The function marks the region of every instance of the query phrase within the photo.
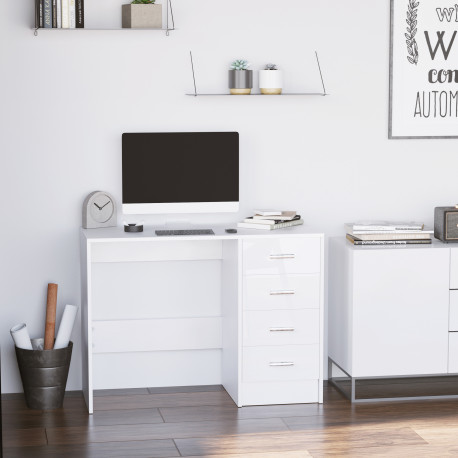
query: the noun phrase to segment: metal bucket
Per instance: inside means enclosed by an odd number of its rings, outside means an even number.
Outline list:
[[[27,406],[32,409],[43,410],[57,409],[62,407],[64,398],[71,358],[73,344],[71,341],[66,348],[54,350],[28,350],[15,348]]]

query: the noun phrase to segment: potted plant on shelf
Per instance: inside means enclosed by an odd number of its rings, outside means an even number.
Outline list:
[[[253,86],[253,71],[247,69],[250,65],[246,60],[240,59],[232,62],[229,72],[229,83],[230,93],[234,95],[246,95],[250,94]]]
[[[154,3],[157,0],[134,0],[129,4],[122,5],[122,28],[162,28],[162,5]]]
[[[273,64],[267,64],[264,70],[259,70],[259,86],[262,94],[269,95],[278,95],[282,93],[283,79],[283,72],[277,68],[277,65]]]

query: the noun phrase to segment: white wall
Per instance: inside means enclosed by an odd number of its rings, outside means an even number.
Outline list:
[[[3,392],[21,391],[21,386],[9,330],[14,323],[26,321],[34,337],[43,333],[47,282],[59,282],[59,305],[80,302],[78,233],[82,200],[95,188],[110,191],[121,201],[121,133],[139,131],[239,130],[241,141],[241,212],[235,216],[192,216],[192,221],[219,222],[238,219],[260,206],[299,209],[308,225],[330,235],[343,234],[343,222],[363,218],[414,219],[432,223],[434,205],[454,204],[457,198],[456,171],[458,161],[456,140],[387,141],[389,34],[389,0],[288,0],[281,2],[270,0],[173,0],[177,30],[167,37],[161,32],[139,31],[44,31],[33,37],[33,1],[0,1],[0,130],[0,192],[2,216],[1,239],[0,342],[2,346]],[[312,53],[318,49],[329,97],[291,98],[232,97],[194,98],[183,95],[193,89],[188,54],[193,49],[200,91],[225,89],[228,65],[232,58],[247,58],[255,69],[272,60],[285,70],[287,83],[292,91],[321,89]],[[80,389],[80,343],[78,322],[68,389]],[[99,25],[91,8],[99,1],[87,0],[87,23]],[[120,12],[112,1],[100,0],[108,15]],[[151,217],[149,223],[158,223],[164,220]]]

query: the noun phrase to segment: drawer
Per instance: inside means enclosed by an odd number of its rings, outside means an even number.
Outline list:
[[[451,290],[450,292],[449,309],[449,331],[458,331],[458,290]]]
[[[243,306],[245,310],[297,309],[298,308],[319,308],[320,304],[320,294],[321,288],[319,274],[308,274],[310,275],[260,276],[248,276],[244,278],[243,291]]]
[[[243,346],[265,346],[288,345],[295,345],[318,344],[320,336],[320,318],[318,309],[304,309],[300,310],[283,310],[261,311],[245,311],[243,315]]]
[[[289,381],[311,379],[319,379],[319,344],[312,345],[263,347],[243,347],[242,380],[246,382],[277,381]]]
[[[300,381],[260,382],[248,382],[242,383],[242,406],[255,405],[291,404],[323,402],[320,399],[319,380],[302,380]]]
[[[311,238],[279,237],[277,238],[244,240],[243,245],[243,271],[244,275],[287,274],[319,273],[321,269],[321,238]]]
[[[458,332],[449,332],[449,350],[448,371],[450,373],[458,373]]]
[[[451,248],[450,253],[451,251],[450,266],[450,289],[458,289],[458,248]]]

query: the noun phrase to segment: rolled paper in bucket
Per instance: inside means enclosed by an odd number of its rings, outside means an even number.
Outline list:
[[[44,349],[44,338],[36,338],[31,340],[33,350],[40,350],[40,351]]]
[[[65,348],[68,346],[75,321],[79,306],[70,305],[66,305],[61,321],[54,346],[54,349],[58,349]]]
[[[46,323],[44,341],[44,349],[49,350],[53,349],[55,336],[56,309],[57,301],[57,296],[58,284],[49,283],[48,286],[47,298],[46,319]]]
[[[16,347],[21,349],[32,350],[32,345],[30,337],[25,323],[21,323],[11,328],[10,332]]]

